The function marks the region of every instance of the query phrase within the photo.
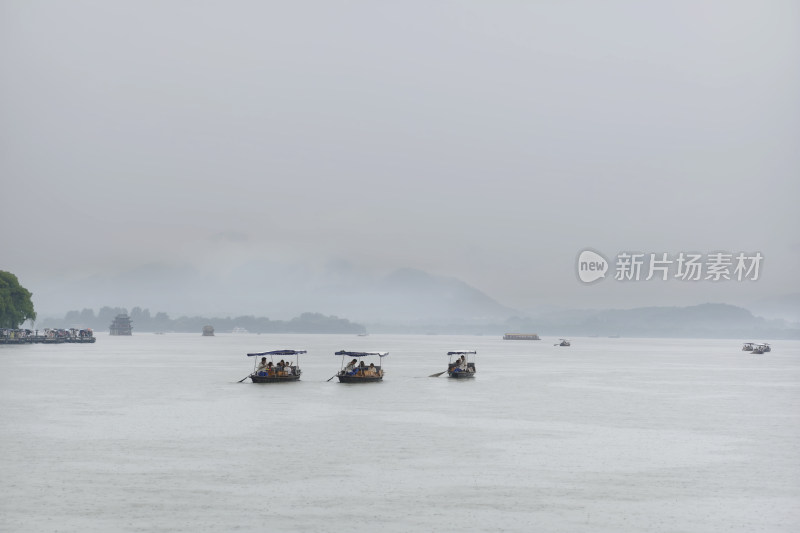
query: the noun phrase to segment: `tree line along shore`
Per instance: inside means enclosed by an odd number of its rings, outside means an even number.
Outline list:
[[[162,332],[201,333],[204,327],[210,325],[218,332],[229,332],[239,329],[254,333],[328,333],[359,334],[366,333],[366,327],[343,318],[315,313],[303,313],[299,316],[288,320],[272,320],[268,318],[249,315],[233,317],[205,317],[201,316],[170,318],[168,314],[163,312],[151,314],[149,310],[135,307],[128,312],[127,308],[115,307],[102,307],[97,314],[91,308],[80,311],[69,311],[62,319],[54,318],[45,318],[37,322],[39,327],[59,328],[66,327],[90,328],[96,331],[108,331],[120,315],[128,316],[133,332]]]

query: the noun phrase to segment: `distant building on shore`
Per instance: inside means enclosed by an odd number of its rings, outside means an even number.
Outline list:
[[[130,317],[126,314],[118,314],[114,319],[110,327],[110,335],[115,336],[124,335],[128,336],[132,335],[132,325]]]
[[[214,330],[213,326],[209,325],[207,325],[203,327],[202,332],[202,336],[214,336]]]

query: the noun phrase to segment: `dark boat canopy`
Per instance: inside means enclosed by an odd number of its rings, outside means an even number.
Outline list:
[[[459,355],[472,354],[476,354],[476,351],[451,351],[446,354],[448,355]]]
[[[388,352],[362,352],[346,351],[342,350],[335,352],[335,355],[340,356],[362,357],[371,356],[375,356],[384,357],[388,355]]]
[[[286,350],[280,350],[270,351],[258,353],[247,353],[247,357],[254,356],[279,355],[294,355],[308,353],[303,350]]]

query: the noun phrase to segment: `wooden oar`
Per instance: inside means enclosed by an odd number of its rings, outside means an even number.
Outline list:
[[[325,381],[328,382],[332,380],[332,379],[338,375],[339,375],[338,373],[336,374],[327,380]]]
[[[447,372],[447,370],[434,374],[433,374],[428,377],[438,377],[443,374]]]
[[[247,378],[251,377],[252,374],[251,374],[247,376],[241,380],[238,381],[238,383],[240,383],[247,379]]]

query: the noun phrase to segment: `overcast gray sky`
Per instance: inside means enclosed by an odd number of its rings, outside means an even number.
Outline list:
[[[209,283],[261,265],[287,285],[298,266],[321,275],[345,263],[352,272],[378,275],[403,266],[459,278],[509,306],[524,309],[543,304],[583,307],[690,304],[711,301],[735,303],[798,291],[800,228],[800,5],[796,2],[598,2],[138,1],[134,2],[1,0],[0,9],[0,177],[2,181],[0,269],[11,271],[48,306],[47,295],[77,279],[116,275],[150,264],[202,273]],[[579,283],[575,274],[575,256],[586,246],[602,252],[760,251],[765,258],[758,282]],[[237,312],[235,292],[219,308]],[[170,312],[189,312],[184,302],[176,302]],[[95,305],[77,300],[70,309]],[[152,305],[109,301],[107,305]]]

